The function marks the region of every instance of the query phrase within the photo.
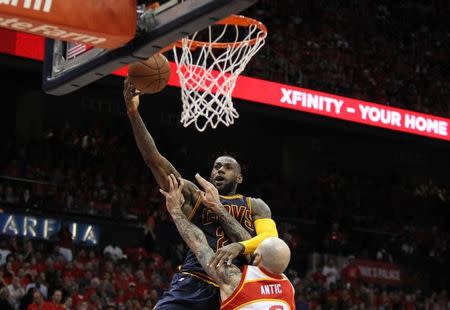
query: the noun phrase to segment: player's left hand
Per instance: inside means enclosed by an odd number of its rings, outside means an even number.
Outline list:
[[[205,191],[198,190],[197,193],[201,196],[202,200],[203,203],[214,211],[216,209],[221,207],[222,205],[220,201],[220,197],[217,188],[212,184],[202,177],[197,173],[195,176],[196,179],[203,189]]]
[[[183,205],[185,201],[184,196],[182,192],[184,186],[184,182],[180,177],[179,182],[173,173],[168,176],[169,191],[167,192],[161,189],[159,190],[161,194],[165,196],[166,200],[166,205],[167,209],[170,213],[175,212],[181,210],[181,206]]]
[[[244,247],[241,243],[235,242],[218,249],[215,254],[211,259],[209,266],[217,268],[221,266],[223,264],[231,265],[232,261],[239,255],[243,252],[244,248]]]

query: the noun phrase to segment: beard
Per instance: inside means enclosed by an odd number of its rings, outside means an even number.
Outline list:
[[[235,191],[236,187],[236,183],[234,182],[225,182],[227,183],[223,183],[220,187],[217,187],[218,191],[220,195],[225,195],[225,196],[230,194],[231,193]]]

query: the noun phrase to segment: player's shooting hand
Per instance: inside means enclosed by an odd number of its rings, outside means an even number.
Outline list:
[[[173,173],[168,176],[169,189],[167,193],[165,190],[160,189],[161,194],[165,196],[166,200],[166,204],[167,210],[171,213],[176,212],[180,210],[185,201],[182,191],[184,186],[184,182],[180,177],[179,182]]]
[[[202,201],[205,205],[213,210],[222,206],[220,201],[220,197],[217,188],[212,184],[202,177],[197,173],[195,177],[197,181],[203,189],[203,191],[199,190],[196,192],[201,196],[202,200]]]
[[[125,78],[124,83],[124,87],[123,94],[127,109],[128,112],[133,112],[137,110],[139,105],[139,96],[141,93],[137,91],[135,87],[129,82],[128,78]]]
[[[242,244],[235,242],[218,249],[215,254],[211,259],[209,266],[216,268],[217,268],[224,264],[231,265],[232,261],[239,255],[243,252],[244,248]]]

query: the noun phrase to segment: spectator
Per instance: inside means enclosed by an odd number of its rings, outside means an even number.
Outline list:
[[[351,285],[353,288],[360,279],[361,275],[360,270],[358,266],[355,262],[355,257],[352,255],[348,257],[348,261],[347,265],[343,268],[341,272],[343,281],[347,284]]]
[[[38,274],[40,275],[35,276],[35,281],[27,285],[26,290],[27,291],[32,288],[35,288],[40,291],[40,292],[45,300],[46,299],[48,295],[48,290],[47,286],[42,282],[44,281],[43,278],[45,277],[43,273]]]
[[[63,309],[73,309],[73,302],[72,297],[68,296],[65,300],[63,305]]]
[[[11,304],[16,308],[18,308],[20,303],[21,298],[25,295],[25,290],[21,287],[19,278],[15,276],[15,277],[12,278],[12,282],[7,287],[9,293]]]
[[[15,309],[12,304],[11,297],[8,290],[5,286],[4,286],[0,288],[0,309],[5,310],[11,310]]]
[[[80,284],[79,285],[78,290],[75,291],[71,297],[72,297],[73,306],[76,308],[82,304],[83,303],[87,301],[87,299],[85,295],[86,291],[85,290],[85,286]]]
[[[67,262],[72,262],[73,257],[72,253],[73,243],[73,238],[72,234],[69,230],[67,224],[62,224],[60,230],[57,235],[58,242],[57,242],[59,253],[64,257]]]
[[[126,293],[125,294],[125,298],[126,300],[135,299],[138,297],[136,290],[136,283],[134,282],[130,282],[128,286],[128,289]]]
[[[6,264],[8,256],[12,253],[11,252],[7,245],[7,243],[5,240],[1,240],[0,243],[0,266],[2,266]]]
[[[339,277],[339,273],[336,267],[334,259],[330,258],[329,258],[326,265],[323,267],[322,274],[326,277],[325,284],[328,289],[333,282],[335,284]]]
[[[155,246],[157,239],[155,233],[156,221],[157,213],[155,210],[152,215],[148,217],[144,227],[144,234],[145,238],[144,243],[145,249],[149,252],[151,252],[155,250]]]
[[[45,302],[42,307],[43,310],[64,310],[65,308],[63,304],[61,304],[62,298],[62,291],[58,289],[56,289],[53,293],[51,299],[51,301]]]
[[[79,310],[89,310],[89,303],[86,301],[84,301],[80,303],[76,309]]]
[[[381,261],[392,262],[393,262],[392,255],[388,252],[386,244],[383,245],[383,246],[379,248],[376,254],[376,259]]]
[[[19,309],[20,310],[27,310],[29,305],[32,304],[34,296],[34,292],[37,290],[34,288],[29,289],[26,293],[22,298],[20,302]]]
[[[30,262],[33,260],[34,254],[34,250],[33,245],[31,241],[32,240],[28,240],[24,242],[26,243],[25,244],[23,254],[23,261],[26,262]]]
[[[118,246],[115,244],[111,244],[106,246],[103,252],[105,256],[110,258],[115,262],[124,258],[126,258],[126,257],[123,253],[122,249]]]
[[[33,291],[33,301],[27,308],[27,310],[42,310],[43,308],[44,302],[44,298],[41,292],[37,289]]]

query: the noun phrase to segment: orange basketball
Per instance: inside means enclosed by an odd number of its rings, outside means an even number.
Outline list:
[[[130,64],[128,68],[128,75],[129,81],[133,84],[135,88],[141,92],[150,94],[159,92],[167,85],[170,75],[170,68],[169,63],[167,59],[164,55],[158,53],[152,56],[144,61],[140,61]]]

